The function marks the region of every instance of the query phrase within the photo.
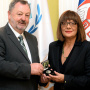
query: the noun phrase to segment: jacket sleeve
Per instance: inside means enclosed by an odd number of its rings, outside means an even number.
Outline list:
[[[7,59],[7,55],[8,51],[6,53],[6,48],[4,40],[0,37],[0,76],[3,77],[13,78],[24,79],[30,79],[30,74],[31,68],[29,63],[23,63],[19,62],[21,63],[17,62],[16,58],[13,58],[14,59],[11,61],[8,59],[12,59],[11,57],[13,56],[11,54],[10,58]],[[9,50],[8,48],[7,50]],[[8,45],[8,42],[7,43]],[[13,54],[13,51],[12,52]]]
[[[89,46],[85,45],[87,46],[87,51],[86,49],[85,55],[84,62],[85,60],[84,65],[84,72],[82,76],[82,74],[80,75],[75,76],[73,75],[65,75],[65,80],[64,78],[65,84],[64,83],[65,87],[73,87],[73,88],[77,87],[80,88],[78,87],[86,88],[90,88],[90,44],[87,45]],[[83,57],[83,56],[82,55],[82,57]],[[79,68],[78,67],[78,69],[79,69]]]

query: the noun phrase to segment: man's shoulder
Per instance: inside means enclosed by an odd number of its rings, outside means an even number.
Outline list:
[[[24,34],[30,37],[37,37],[35,36],[30,33],[26,31],[24,31]]]
[[[0,35],[6,32],[6,25],[2,27],[0,27]]]
[[[33,41],[37,41],[37,40],[36,36],[35,36],[30,33],[26,31],[24,31],[25,38],[26,36],[29,40]]]
[[[0,31],[3,31],[5,28],[5,26],[1,27],[0,26]]]
[[[33,36],[35,36],[30,33],[26,31],[24,31],[25,36],[26,35]]]

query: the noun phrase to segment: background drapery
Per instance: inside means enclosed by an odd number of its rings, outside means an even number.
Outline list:
[[[78,5],[78,1],[80,0],[59,0],[59,17],[64,11],[68,10],[72,10],[77,11]]]

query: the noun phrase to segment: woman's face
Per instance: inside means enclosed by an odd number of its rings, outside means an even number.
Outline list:
[[[63,35],[66,39],[70,38],[68,39],[72,38],[76,38],[77,32],[77,23],[76,23],[72,20],[67,20],[66,22],[62,22],[61,25],[61,30]]]

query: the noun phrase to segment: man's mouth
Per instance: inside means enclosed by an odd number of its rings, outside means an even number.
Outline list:
[[[24,25],[26,25],[26,22],[24,21],[20,21],[19,24]]]

